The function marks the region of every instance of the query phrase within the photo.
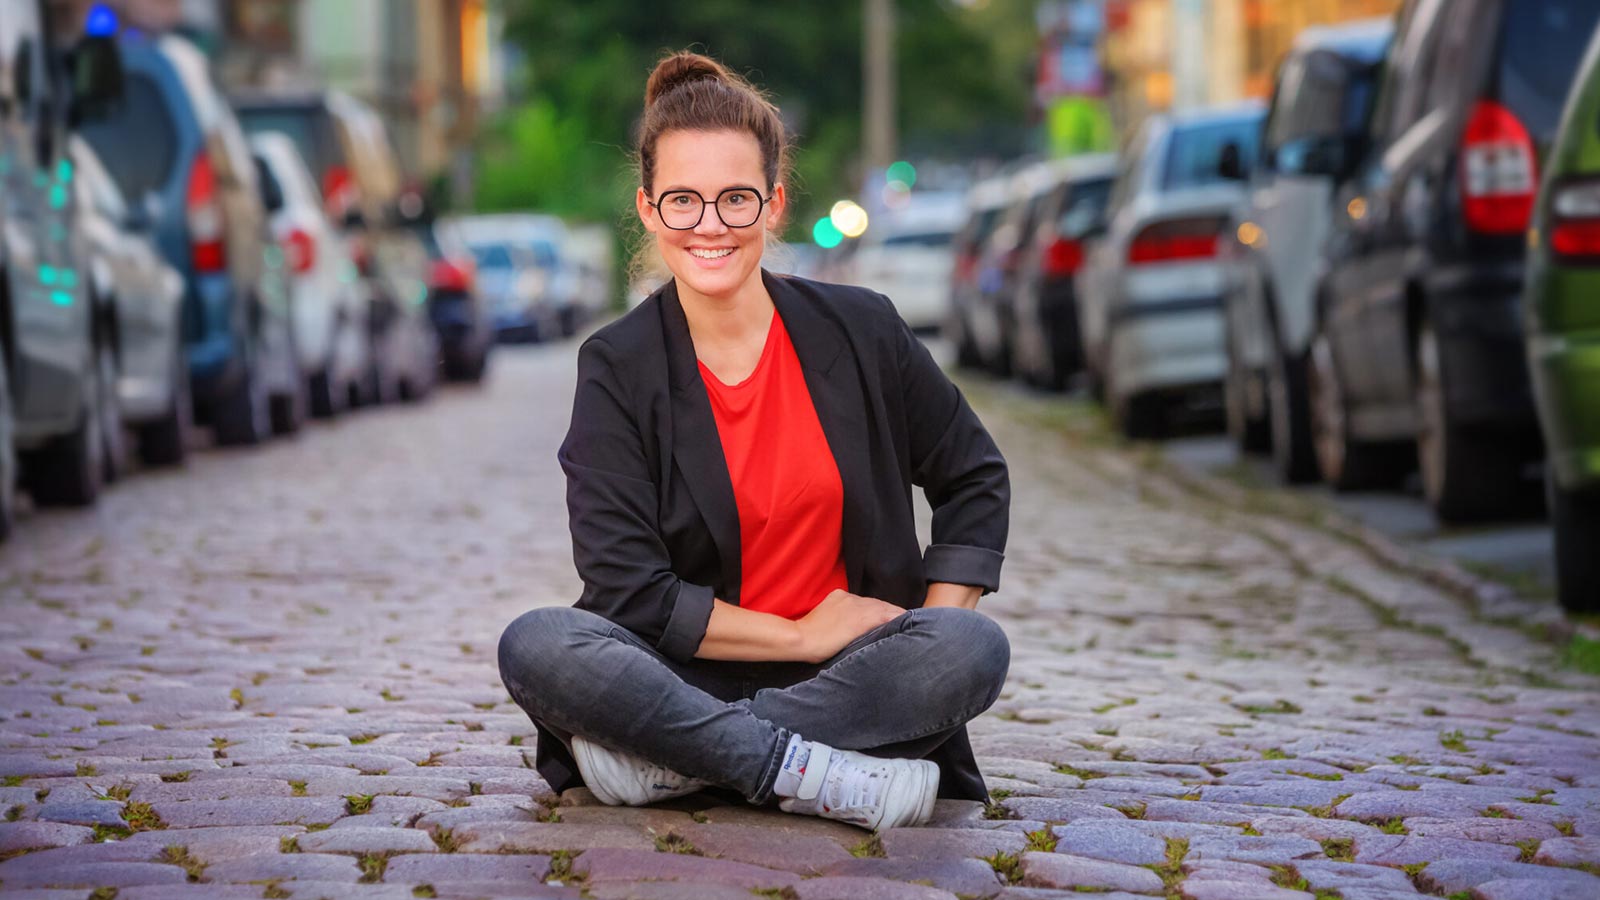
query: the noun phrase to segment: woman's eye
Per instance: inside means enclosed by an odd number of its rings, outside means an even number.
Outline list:
[[[680,208],[688,208],[693,205],[693,199],[686,195],[676,195],[669,199],[669,204]]]
[[[731,206],[737,206],[746,204],[752,201],[752,196],[746,192],[738,192],[725,195],[724,202]]]

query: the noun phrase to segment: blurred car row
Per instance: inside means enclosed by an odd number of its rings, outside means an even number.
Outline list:
[[[941,317],[960,363],[1058,390],[1081,378],[1128,437],[1159,438],[1189,423],[1221,420],[1242,452],[1266,453],[1285,483],[1324,480],[1337,489],[1399,486],[1413,471],[1440,521],[1464,524],[1538,508],[1541,464],[1548,457],[1547,496],[1555,527],[1559,596],[1571,609],[1600,609],[1600,305],[1600,84],[1599,3],[1581,0],[1406,0],[1395,18],[1307,29],[1282,62],[1269,102],[1151,116],[1114,157],[1082,157],[1017,166],[973,184],[948,244],[948,301]],[[892,297],[918,293],[898,284],[880,287]]]
[[[517,294],[538,336],[569,334],[604,303],[610,238],[600,240],[538,216],[434,221],[418,191],[408,188],[380,118],[361,102],[335,91],[224,97],[200,51],[178,36],[119,32],[112,13],[98,6],[69,30],[46,0],[16,0],[0,4],[0,415],[0,537],[10,529],[19,485],[39,505],[87,505],[138,456],[148,466],[181,463],[196,424],[209,426],[218,445],[250,445],[299,430],[308,416],[333,417],[353,406],[425,398],[440,377],[481,380],[496,338],[514,304],[484,289],[498,283],[491,248],[538,257],[516,272]]]

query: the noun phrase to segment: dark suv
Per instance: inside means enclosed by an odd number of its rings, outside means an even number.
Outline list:
[[[121,427],[118,396],[114,305],[91,287],[90,249],[78,231],[73,166],[67,150],[71,130],[102,112],[120,89],[120,69],[114,44],[106,33],[80,38],[68,53],[64,39],[77,23],[51,18],[64,12],[38,0],[8,0],[0,5],[0,358],[0,538],[9,531],[20,455],[22,474],[36,503],[88,504],[94,500],[108,471],[115,468]]]
[[[1427,499],[1442,521],[1460,521],[1505,514],[1531,492],[1523,470],[1542,453],[1523,351],[1520,309],[1526,236],[1541,167],[1558,125],[1562,105],[1600,11],[1595,0],[1406,0],[1400,11],[1370,126],[1372,152],[1341,192],[1320,286],[1309,370],[1313,439],[1322,473],[1333,484],[1346,487],[1395,475],[1396,450],[1414,445]]]

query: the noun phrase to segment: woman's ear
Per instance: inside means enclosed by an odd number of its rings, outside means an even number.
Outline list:
[[[637,190],[636,197],[636,210],[646,230],[652,233],[656,232],[654,211],[650,204],[650,198],[644,187],[640,186]]]
[[[773,187],[771,198],[768,202],[768,216],[766,224],[767,230],[776,231],[781,230],[787,202],[786,188],[781,182]]]

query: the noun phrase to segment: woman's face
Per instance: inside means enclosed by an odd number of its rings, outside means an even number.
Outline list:
[[[758,277],[765,234],[779,223],[786,199],[784,186],[777,184],[753,225],[732,229],[723,222],[716,208],[717,197],[730,188],[747,188],[753,196],[767,197],[766,182],[757,138],[747,132],[675,130],[657,138],[653,197],[641,186],[635,202],[644,226],[653,234],[662,257],[679,284],[707,297],[729,299]],[[695,191],[704,199],[705,207],[698,225],[688,230],[668,229],[651,203],[674,191]]]

